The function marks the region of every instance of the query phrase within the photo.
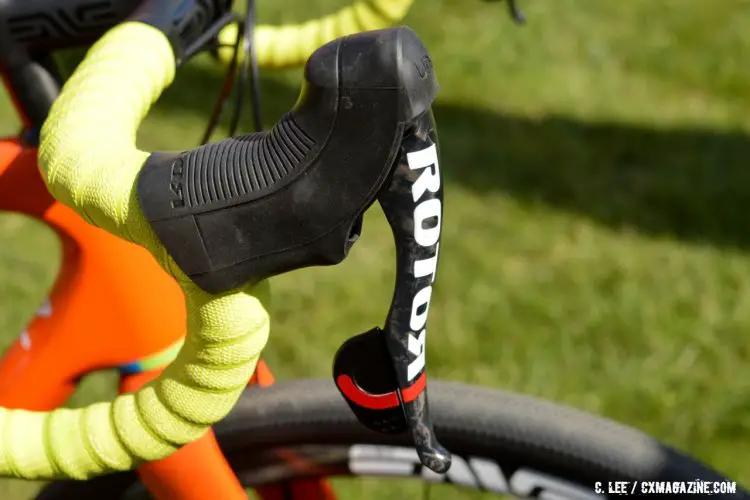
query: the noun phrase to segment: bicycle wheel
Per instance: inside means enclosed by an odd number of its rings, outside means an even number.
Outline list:
[[[388,436],[371,432],[358,423],[332,383],[324,380],[300,380],[279,383],[267,388],[250,387],[227,418],[214,427],[223,451],[243,484],[251,487],[310,477],[379,477],[416,479],[418,489],[429,488],[431,498],[459,498],[463,493],[454,489],[443,495],[437,488],[445,485],[497,495],[550,499],[583,499],[607,497],[608,482],[628,481],[628,494],[659,493],[664,483],[645,483],[655,481],[697,485],[696,480],[715,482],[720,490],[694,494],[690,497],[749,499],[750,494],[738,484],[735,492],[720,473],[636,430],[583,412],[527,396],[456,383],[430,382],[430,396],[435,428],[445,446],[454,454],[453,465],[446,476],[439,476],[422,467],[414,450],[409,447],[409,435]],[[101,498],[144,499],[149,497],[132,472],[99,478],[85,483],[55,483],[48,488],[59,495],[38,498]],[[397,498],[414,498],[399,485]],[[604,494],[596,494],[596,484],[602,488]],[[692,493],[678,491],[674,498]]]

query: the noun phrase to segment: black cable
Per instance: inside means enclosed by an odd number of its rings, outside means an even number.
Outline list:
[[[250,78],[251,92],[251,97],[253,109],[253,117],[255,129],[258,132],[262,130],[262,121],[260,105],[259,71],[252,47],[255,23],[255,4],[254,0],[247,0],[247,8],[244,25],[243,42],[243,54],[242,69],[237,89],[234,111],[230,124],[229,131],[230,137],[235,134],[242,110],[242,104],[245,85],[249,74]]]
[[[255,0],[248,0],[248,12],[252,12],[252,18],[248,18],[248,22],[251,22],[251,28],[249,38],[251,42],[248,46],[248,51],[245,55],[250,57],[251,69],[251,96],[253,108],[253,116],[256,132],[263,131],[263,126],[261,108],[260,79],[258,63],[252,43],[254,43],[254,30],[256,23]]]
[[[182,57],[183,60],[189,60],[196,54],[202,50],[206,49],[208,45],[214,41],[216,36],[218,35],[222,28],[229,24],[237,18],[236,14],[232,12],[228,12],[220,17],[217,21],[212,24],[206,32],[202,33],[200,37],[194,41],[191,45],[186,48]]]
[[[201,141],[201,145],[206,144],[217,127],[221,116],[225,110],[227,101],[231,93],[236,76],[237,60],[242,35],[242,31],[238,25],[237,37],[233,45],[233,55],[226,72],[220,93],[212,111],[208,124]]]

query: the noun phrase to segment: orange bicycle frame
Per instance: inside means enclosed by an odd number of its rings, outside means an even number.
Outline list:
[[[20,137],[0,138],[0,210],[21,213],[41,221],[54,231],[61,242],[62,262],[47,301],[0,360],[0,406],[45,411],[64,405],[84,375],[97,370],[120,369],[120,393],[133,391],[157,376],[169,360],[152,367],[142,361],[159,361],[154,355],[179,346],[184,334],[186,316],[182,293],[177,285],[145,250],[88,224],[49,194],[38,171],[36,148],[25,145]],[[209,433],[164,460],[145,464],[138,469],[139,477],[157,500],[202,500],[213,497],[225,500],[246,499],[246,494],[220,450],[213,434]],[[292,486],[293,498],[332,498],[329,488],[323,482],[304,481]],[[261,360],[250,383],[262,386],[273,383],[273,376]],[[282,498],[280,488],[258,488],[258,494],[265,500]],[[6,80],[6,86],[26,128],[30,123]]]

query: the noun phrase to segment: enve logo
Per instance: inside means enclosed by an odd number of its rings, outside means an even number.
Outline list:
[[[47,9],[43,12],[28,11],[22,14],[9,17],[6,21],[11,37],[22,43],[46,40],[53,38],[67,38],[71,35],[78,36],[99,28],[106,28],[119,19],[123,14],[116,6],[115,2],[99,1],[81,5],[76,5],[69,7],[60,7],[53,9]]]
[[[361,444],[355,444],[349,448],[348,459],[349,470],[355,475],[372,476],[421,477],[424,481],[439,483],[446,482],[503,495],[509,494],[515,498],[535,498],[541,500],[597,500],[603,498],[590,490],[557,477],[524,467],[513,470],[505,470],[493,459],[453,454],[453,464],[446,474],[438,474],[423,466],[415,449],[396,446]]]

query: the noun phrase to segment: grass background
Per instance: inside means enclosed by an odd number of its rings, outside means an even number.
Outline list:
[[[636,427],[693,454],[745,484],[750,484],[750,223],[750,15],[748,0],[631,0],[625,3],[590,0],[521,1],[530,23],[518,29],[506,18],[504,5],[465,0],[419,0],[405,21],[421,35],[430,51],[442,89],[435,110],[440,129],[446,190],[441,266],[430,321],[428,361],[433,376],[525,392],[595,412]],[[265,356],[280,377],[329,376],[332,356],[342,339],[382,321],[391,295],[393,265],[390,233],[379,209],[369,211],[362,236],[345,263],[334,268],[304,270],[273,279],[273,332]],[[0,214],[0,345],[10,344],[43,298],[55,271],[59,254],[48,230],[15,214]],[[220,69],[205,56],[187,65],[147,119],[140,133],[140,147],[155,149],[185,148],[197,142],[221,80]],[[301,71],[263,72],[263,105],[269,125],[295,102]],[[341,0],[260,2],[259,15],[263,22],[300,20],[344,4]],[[111,394],[111,375],[87,379],[74,404]],[[28,497],[31,486],[3,480],[0,495],[11,500]],[[3,95],[0,107],[0,132],[14,132],[17,124]],[[377,499],[371,487],[359,493]]]

